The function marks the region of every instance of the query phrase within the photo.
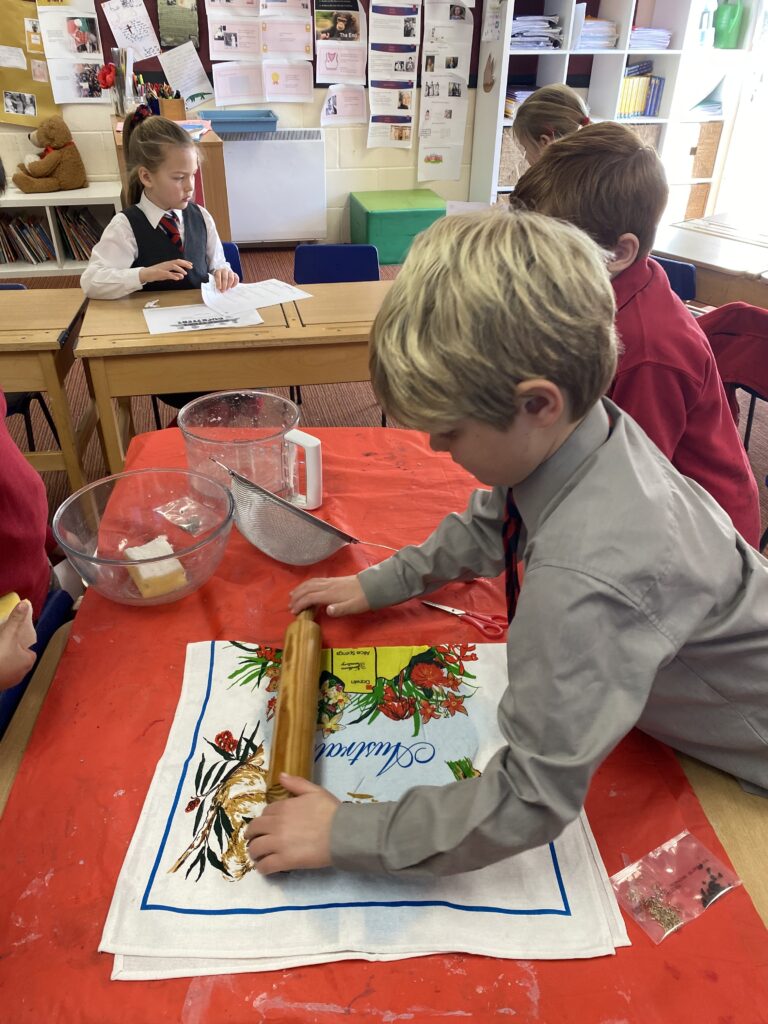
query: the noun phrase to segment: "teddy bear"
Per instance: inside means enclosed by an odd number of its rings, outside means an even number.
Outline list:
[[[12,179],[15,185],[24,193],[42,193],[83,188],[88,184],[83,162],[66,124],[60,116],[56,115],[45,119],[29,137],[32,144],[44,151],[36,158],[30,158],[26,164],[20,164]]]

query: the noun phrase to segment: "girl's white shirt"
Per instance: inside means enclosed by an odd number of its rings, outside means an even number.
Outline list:
[[[81,277],[81,287],[87,297],[97,299],[119,299],[144,288],[139,276],[142,267],[131,267],[138,255],[138,247],[132,227],[123,213],[117,213],[106,227],[99,242],[94,246],[89,263]],[[229,267],[213,218],[205,208],[199,207],[207,229],[206,255],[209,272]],[[154,204],[143,192],[138,204],[153,228],[157,228],[161,218],[168,212]],[[182,243],[184,239],[183,210],[174,210],[177,216]]]

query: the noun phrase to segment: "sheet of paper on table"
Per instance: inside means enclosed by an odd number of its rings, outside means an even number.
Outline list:
[[[251,326],[263,323],[262,318],[255,309],[236,314],[219,312],[201,304],[167,307],[144,307],[143,312],[150,334],[179,333],[202,330]]]
[[[240,284],[225,292],[218,292],[212,277],[202,287],[202,298],[207,307],[221,314],[232,315],[246,314],[256,309],[311,297],[309,293],[275,279],[248,284]]]
[[[439,952],[463,952],[518,959],[562,959],[610,955],[629,942],[616,900],[583,813],[553,842],[476,871],[444,877],[418,878],[350,874],[342,871],[299,871],[263,878],[255,872],[246,852],[243,833],[250,819],[263,811],[282,653],[269,645],[218,641],[189,644],[181,695],[164,754],[158,765],[120,875],[99,949],[115,954],[113,979],[129,980],[262,971],[344,959],[390,960]],[[313,777],[342,800],[365,803],[395,799],[415,785],[473,784],[503,742],[497,723],[497,703],[507,684],[505,644],[449,645],[323,650]]]

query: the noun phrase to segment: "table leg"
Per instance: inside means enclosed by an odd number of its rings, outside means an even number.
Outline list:
[[[76,435],[67,398],[62,381],[59,375],[53,353],[39,353],[53,419],[59,435],[59,442],[70,485],[74,492],[85,485],[86,479],[79,453]]]
[[[100,436],[102,440],[105,460],[109,473],[117,473],[122,471],[124,465],[125,453],[122,445],[118,420],[109,392],[108,381],[103,359],[83,359],[84,368],[90,392],[97,409],[99,418]]]

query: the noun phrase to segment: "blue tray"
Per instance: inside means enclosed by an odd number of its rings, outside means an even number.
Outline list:
[[[201,118],[211,121],[212,129],[218,134],[222,132],[272,132],[276,130],[278,117],[272,110],[264,109],[220,110],[209,110],[202,109],[195,112]]]

